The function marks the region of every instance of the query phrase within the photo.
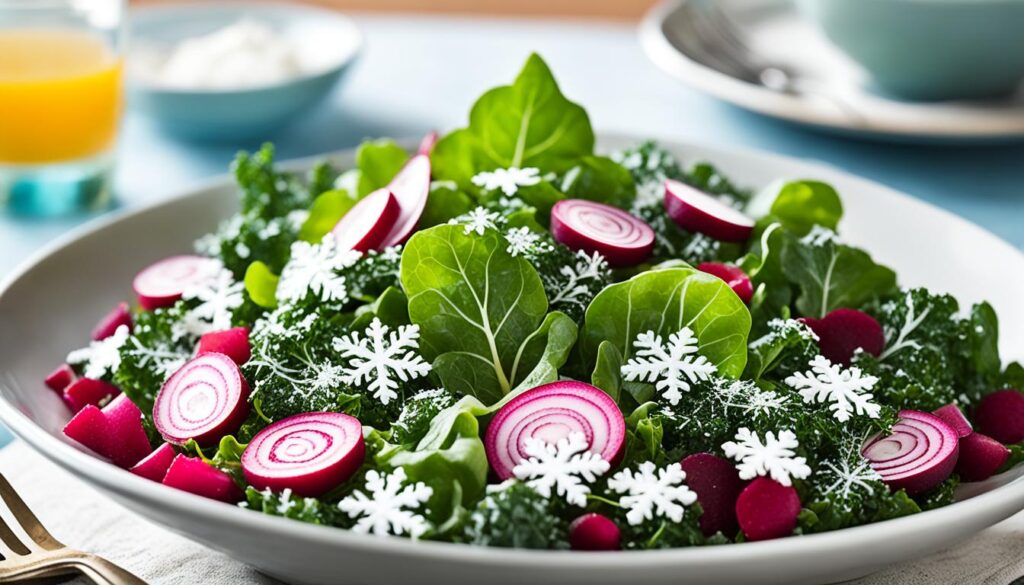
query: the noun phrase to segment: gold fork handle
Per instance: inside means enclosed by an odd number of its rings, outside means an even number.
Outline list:
[[[147,585],[144,581],[117,565],[100,557],[92,555],[84,555],[75,558],[73,562],[83,575],[87,576],[97,585]]]

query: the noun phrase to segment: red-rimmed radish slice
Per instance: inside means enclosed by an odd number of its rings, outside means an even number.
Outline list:
[[[779,538],[791,535],[796,526],[801,507],[801,502],[796,489],[791,486],[785,486],[769,478],[759,477],[752,481],[740,494],[736,502],[736,515],[740,527],[748,541],[758,541]]]
[[[668,179],[665,184],[665,205],[667,213],[677,225],[687,231],[700,233],[717,240],[731,242],[743,242],[749,238],[755,225],[754,220],[743,213],[726,204],[715,197],[682,182]]]
[[[577,518],[569,525],[569,542],[571,550],[584,551],[612,551],[621,549],[621,532],[615,522],[603,515],[596,513],[588,513]]]
[[[991,393],[982,398],[974,411],[974,421],[977,427],[978,431],[1004,444],[1013,444],[1024,441],[1024,394],[1015,389],[1005,389]]]
[[[955,469],[962,481],[973,482],[985,480],[995,474],[1003,465],[1010,456],[1010,450],[999,442],[981,433],[973,433],[961,439],[959,445],[960,452]]]
[[[201,447],[215,444],[224,436],[235,432],[247,416],[249,388],[237,365],[229,356],[218,353],[206,353],[195,358],[185,364],[166,381],[156,396],[153,412],[154,425],[166,441],[175,445],[181,445],[193,438]]]
[[[209,353],[218,353],[225,354],[239,365],[245,364],[251,358],[251,346],[249,340],[249,330],[243,326],[226,330],[207,333],[201,336],[198,344],[197,355]]]
[[[295,415],[276,422],[261,430],[247,446],[241,457],[241,464],[246,480],[257,489],[270,489],[277,492],[290,488],[295,494],[306,497],[320,496],[341,484],[353,475],[362,464],[366,454],[361,423],[353,417],[342,413],[316,412]]]
[[[950,476],[956,464],[959,452],[959,438],[955,430],[940,418],[928,413],[910,410],[904,410],[899,413],[900,417],[889,435],[879,434],[867,441],[861,451],[872,467],[893,490],[904,489],[911,495],[922,493],[932,489]]]
[[[703,511],[699,523],[702,531],[707,537],[719,532],[730,538],[735,536],[738,528],[736,516],[736,501],[746,484],[740,477],[733,463],[719,456],[709,453],[697,453],[688,456],[681,461],[681,466],[686,475],[686,483],[697,495],[697,499]]]
[[[566,199],[555,204],[551,211],[551,231],[554,239],[573,250],[582,250],[589,253],[598,252],[614,267],[631,266],[641,263],[651,255],[655,241],[654,231],[642,220],[616,207],[581,199]]]
[[[133,323],[129,305],[125,302],[121,302],[116,306],[98,322],[92,331],[91,338],[98,341],[112,336],[121,325],[125,325],[131,331]]]
[[[361,252],[378,248],[394,227],[400,213],[399,203],[395,197],[387,188],[374,191],[362,199],[341,218],[332,231],[339,250],[343,251],[354,250]]]
[[[127,469],[133,466],[148,455],[153,450],[143,426],[143,416],[141,411],[126,395],[121,394],[101,410],[105,418],[108,435],[108,444],[106,456],[117,466]]]
[[[429,157],[424,154],[418,154],[410,159],[386,187],[397,199],[400,209],[400,214],[392,230],[382,242],[381,247],[388,247],[404,243],[414,231],[426,205],[430,189],[431,171],[431,165]]]
[[[44,380],[46,386],[55,392],[63,394],[64,390],[76,380],[76,374],[69,364],[63,364],[48,375]]]
[[[106,419],[100,409],[94,405],[87,405],[76,413],[63,429],[63,433],[67,436],[101,456],[106,457],[107,449],[107,436]]]
[[[88,405],[101,406],[107,403],[120,393],[120,389],[113,385],[104,381],[88,378],[79,378],[65,388],[63,394],[64,401],[73,412],[77,412]]]
[[[436,131],[431,131],[423,137],[417,150],[417,154],[429,155],[440,138]]]
[[[142,307],[147,310],[170,306],[179,300],[186,289],[192,286],[206,281],[215,275],[220,263],[214,259],[191,255],[181,255],[164,259],[153,264],[139,272],[133,280],[133,288]]]
[[[582,433],[589,444],[589,450],[614,465],[622,458],[625,444],[625,420],[615,401],[600,389],[582,382],[568,380],[546,384],[524,392],[514,398],[499,410],[488,425],[484,440],[489,462],[496,474],[503,480],[514,477],[513,468],[525,459],[526,438],[535,438],[551,444],[574,433]]]
[[[877,357],[881,355],[885,347],[885,337],[883,329],[879,322],[869,315],[859,310],[842,308],[834,310],[821,319],[805,318],[799,319],[804,323],[819,337],[819,345],[822,355],[834,363],[849,365],[857,349],[861,349]]]
[[[198,457],[193,458],[178,454],[173,460],[162,481],[165,485],[200,496],[228,503],[234,503],[240,501],[244,495],[230,476],[208,464]]]
[[[736,266],[722,263],[712,262],[706,262],[698,265],[698,270],[710,274],[719,278],[726,282],[730,287],[745,304],[749,304],[754,292],[751,280],[743,270]]]
[[[163,444],[133,466],[128,470],[132,473],[158,483],[162,482],[176,455],[174,447],[167,443]]]
[[[954,404],[948,404],[932,412],[936,416],[951,426],[957,433],[960,438],[965,438],[973,433],[973,427],[959,407]]]

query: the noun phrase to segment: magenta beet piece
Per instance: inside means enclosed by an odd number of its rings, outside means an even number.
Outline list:
[[[315,412],[295,415],[273,423],[259,432],[250,442],[241,456],[242,469],[247,481],[258,489],[269,489],[276,492],[289,489],[299,496],[318,497],[338,486],[351,477],[364,462],[365,448],[361,423],[353,417],[345,414],[329,412]]]
[[[910,495],[920,494],[933,488],[948,478],[955,467],[959,453],[959,437],[953,427],[934,415],[920,411],[904,410],[899,413],[900,417],[889,435],[880,434],[868,440],[862,448],[862,454],[887,485],[894,490],[903,489]]]
[[[1004,444],[1012,444],[1024,441],[1024,394],[1015,389],[1004,389],[990,394],[982,398],[974,411],[974,421],[978,431]]]
[[[1010,450],[1000,443],[985,435],[975,432],[961,439],[959,445],[960,454],[955,469],[962,481],[967,482],[981,481],[990,477],[998,471],[1010,456]]]
[[[754,220],[711,195],[679,181],[667,180],[665,184],[665,196],[664,201],[667,213],[679,227],[685,230],[706,235],[716,240],[731,242],[743,242],[749,238],[755,225]]]
[[[429,156],[439,139],[439,134],[435,131],[431,131],[423,137],[417,150],[417,154],[427,155]]]
[[[801,503],[796,489],[791,486],[785,486],[769,478],[760,477],[753,480],[740,494],[736,502],[736,515],[739,525],[747,539],[751,541],[766,540],[789,536],[795,528],[801,508]]]
[[[63,395],[64,390],[76,380],[76,375],[73,369],[67,364],[63,364],[47,376],[44,380],[45,385],[55,392],[59,394]]]
[[[960,438],[964,438],[972,434],[973,430],[972,426],[965,416],[960,408],[954,404],[948,404],[932,412],[936,416],[951,426],[957,433]]]
[[[176,456],[174,448],[169,443],[164,443],[153,451],[135,465],[129,469],[130,472],[150,480],[160,483],[164,478],[171,464]]]
[[[251,357],[251,348],[249,340],[249,329],[244,327],[237,327],[228,330],[212,332],[202,335],[198,344],[197,355],[209,353],[220,353],[228,356],[238,365],[244,365]]]
[[[63,433],[67,436],[105,458],[108,450],[107,443],[108,435],[105,417],[100,409],[93,405],[87,405],[78,411],[64,427]]]
[[[526,458],[524,454],[526,438],[534,438],[552,444],[574,433],[581,433],[586,439],[592,451],[613,465],[621,459],[624,451],[626,430],[623,416],[615,401],[600,389],[582,382],[566,380],[546,384],[524,392],[511,400],[497,412],[487,427],[484,440],[489,462],[496,474],[503,480],[514,477],[513,468]]]
[[[730,287],[745,304],[749,304],[754,292],[751,281],[744,271],[737,266],[714,262],[706,262],[698,265],[698,270],[710,274],[719,278],[726,282]]]
[[[64,401],[73,412],[77,412],[87,405],[102,406],[121,393],[118,388],[104,381],[88,378],[79,378],[65,388],[63,393]]]
[[[170,306],[177,302],[187,288],[202,283],[215,276],[220,266],[219,262],[210,258],[191,255],[182,255],[164,259],[153,264],[139,272],[133,280],[133,288],[142,307],[147,310]]]
[[[879,322],[866,313],[852,309],[841,308],[834,310],[821,319],[801,318],[800,320],[810,327],[819,338],[819,344],[822,355],[834,363],[848,365],[858,348],[877,356],[881,355],[885,347],[885,335]]]
[[[173,460],[162,481],[163,484],[180,490],[211,499],[229,503],[235,503],[241,500],[243,496],[241,491],[230,476],[197,457],[193,458],[178,454]]]
[[[223,437],[237,430],[248,414],[249,408],[247,400],[250,388],[237,365],[229,356],[218,353],[206,353],[195,358],[185,364],[166,381],[156,396],[153,413],[154,425],[166,441],[175,445],[182,445],[193,438],[200,446],[213,446]]]
[[[394,227],[400,215],[400,208],[397,198],[385,187],[371,193],[362,199],[343,216],[332,230],[339,251],[364,251],[377,249]]]
[[[430,190],[431,166],[429,155],[419,154],[410,159],[386,187],[396,198],[400,209],[400,213],[391,230],[381,243],[379,247],[388,247],[403,243],[407,240],[415,229],[425,207]]]
[[[569,526],[569,541],[571,550],[584,551],[610,551],[619,550],[621,546],[621,531],[614,521],[598,513],[589,513],[576,518]]]
[[[733,463],[719,456],[708,453],[696,453],[688,456],[681,461],[681,466],[686,475],[686,483],[697,495],[697,499],[703,511],[700,520],[700,527],[705,536],[710,536],[718,532],[730,538],[736,534],[738,528],[736,516],[736,501],[746,484],[740,477]]]
[[[566,199],[555,204],[551,211],[551,231],[554,239],[573,250],[580,250],[590,253],[601,253],[612,267],[632,266],[641,263],[651,255],[655,240],[655,233],[644,221],[616,207],[581,199]]]
[[[126,469],[133,466],[148,455],[153,450],[143,426],[143,415],[139,408],[125,395],[121,394],[112,400],[102,411],[105,418],[108,435],[106,456],[116,465]]]
[[[91,336],[93,340],[102,340],[112,336],[121,325],[125,326],[131,331],[133,323],[129,305],[125,302],[121,302],[99,321],[92,331]]]

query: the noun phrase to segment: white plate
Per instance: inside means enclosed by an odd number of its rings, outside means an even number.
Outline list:
[[[118,300],[130,298],[130,279],[139,268],[164,256],[189,250],[193,239],[210,230],[236,207],[236,190],[225,178],[167,201],[100,220],[51,245],[0,285],[0,416],[11,429],[41,453],[145,517],[280,578],[299,583],[408,584],[412,583],[563,584],[680,583],[812,583],[852,578],[950,546],[1024,508],[1024,480],[1007,475],[970,487],[980,494],[952,506],[906,518],[830,533],[735,545],[632,553],[599,554],[493,549],[391,538],[375,538],[246,511],[166,488],[109,465],[63,439],[60,432],[69,415],[56,396],[42,385],[42,378],[72,348],[82,345],[95,319]],[[1024,323],[1024,254],[978,227],[884,187],[837,171],[775,156],[683,144],[667,145],[682,159],[710,159],[741,184],[759,187],[779,177],[815,177],[832,183],[845,197],[847,212],[842,227],[847,240],[867,246],[881,260],[896,268],[905,284],[924,284],[953,292],[964,301],[991,299],[1005,325]],[[1004,358],[1024,358],[1024,329],[1006,325],[1001,344]],[[605,137],[601,142],[606,150],[636,141]],[[330,157],[342,166],[353,163],[351,151]]]
[[[706,0],[670,0],[657,5],[645,17],[640,30],[641,43],[649,58],[664,71],[685,83],[734,105],[769,116],[845,134],[904,141],[955,142],[998,142],[1024,139],[1024,93],[1005,101],[910,103],[886,98],[866,90],[864,71],[829,43],[813,24],[803,21],[789,0],[718,0],[755,52],[769,62],[787,65],[796,71],[808,91],[800,95],[782,93],[735,78],[715,67],[692,33],[694,22],[689,15],[695,5]]]

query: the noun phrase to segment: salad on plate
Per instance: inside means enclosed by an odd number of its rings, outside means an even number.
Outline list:
[[[485,92],[472,107],[467,126],[443,136],[429,135],[413,155],[391,140],[369,140],[358,148],[355,169],[338,169],[324,162],[302,175],[275,168],[272,147],[239,155],[232,167],[242,196],[240,211],[195,246],[142,269],[131,283],[136,299],[116,306],[92,331],[92,340],[44,380],[74,412],[63,433],[113,464],[155,482],[262,513],[364,533],[497,547],[601,551],[652,549],[763,540],[835,530],[913,514],[953,502],[956,485],[1000,474],[1024,458],[1024,368],[999,359],[997,314],[987,303],[964,307],[942,291],[900,287],[896,274],[837,233],[844,207],[833,187],[813,180],[784,180],[753,191],[730,181],[708,162],[678,160],[653,141],[600,155],[586,110],[564,97],[544,61],[533,54],[513,83]]]

